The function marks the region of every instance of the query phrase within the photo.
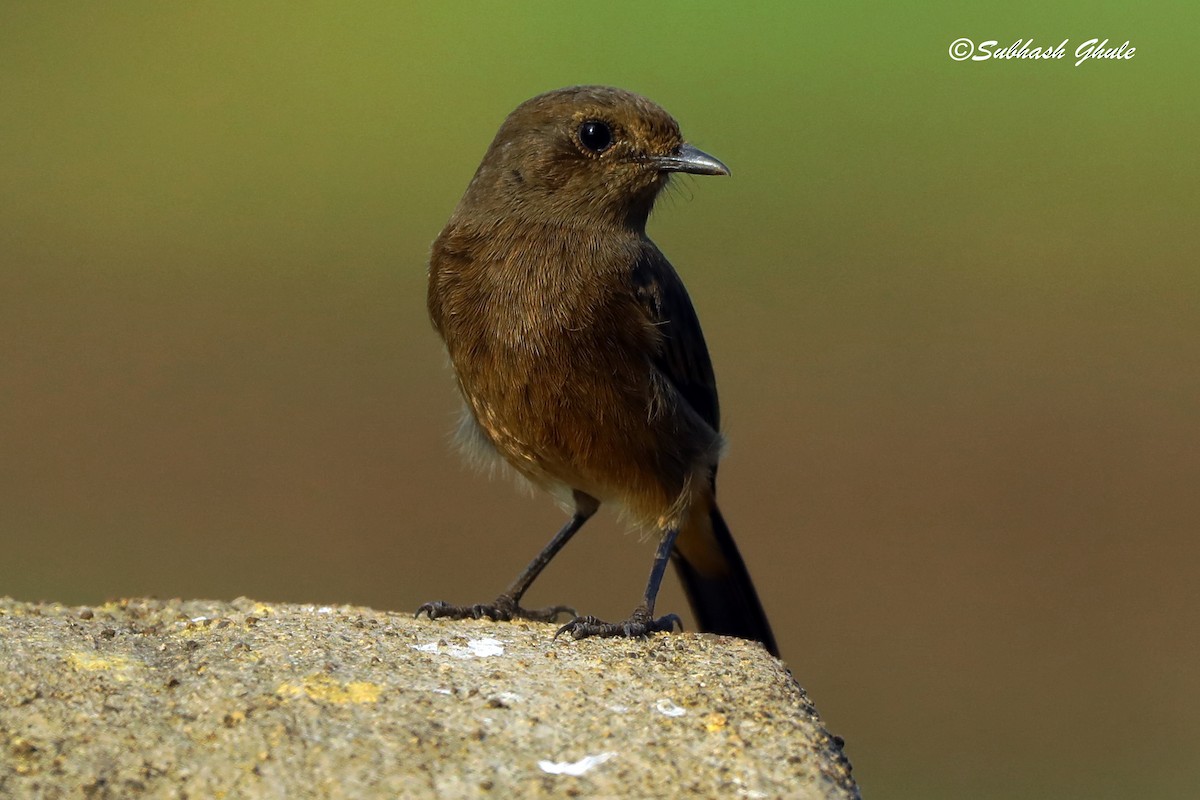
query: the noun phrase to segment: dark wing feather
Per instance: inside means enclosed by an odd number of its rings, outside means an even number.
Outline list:
[[[639,299],[650,319],[660,332],[663,344],[653,360],[654,365],[698,415],[715,430],[719,432],[719,404],[713,367],[697,315],[681,279],[667,260],[652,244],[648,244],[633,268],[633,280]]]
[[[672,560],[701,630],[760,641],[776,657],[780,652],[748,571],[716,504],[711,500],[708,525],[685,528],[677,540]],[[695,310],[679,276],[661,253],[650,244],[634,266],[634,281],[642,307],[661,334],[661,346],[652,363],[712,430],[719,431],[719,408],[713,368]],[[715,483],[715,464],[710,479]]]

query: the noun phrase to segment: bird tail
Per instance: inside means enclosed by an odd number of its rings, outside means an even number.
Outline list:
[[[673,561],[699,627],[702,631],[760,641],[772,655],[779,656],[779,650],[770,626],[747,569],[730,532],[716,504],[712,501],[706,514],[696,513],[684,528],[676,542]]]

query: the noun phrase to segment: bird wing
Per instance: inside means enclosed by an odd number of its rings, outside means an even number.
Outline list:
[[[700,417],[715,431],[719,431],[719,404],[713,367],[697,315],[682,281],[665,256],[652,246],[646,247],[634,266],[633,278],[640,303],[661,336],[661,347],[653,358],[653,364]]]

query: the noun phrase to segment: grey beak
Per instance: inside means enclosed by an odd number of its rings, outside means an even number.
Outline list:
[[[689,144],[683,144],[677,153],[669,156],[656,157],[655,162],[661,171],[668,172],[680,172],[703,175],[722,175],[727,176],[731,174],[729,168],[716,158]]]

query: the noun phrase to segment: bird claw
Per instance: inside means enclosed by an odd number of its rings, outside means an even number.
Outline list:
[[[594,636],[601,637],[611,637],[638,638],[645,637],[653,633],[663,632],[670,633],[678,626],[679,630],[683,630],[682,622],[678,615],[672,613],[655,619],[645,609],[638,609],[626,620],[610,624],[593,616],[576,617],[561,627],[555,634],[555,638],[567,632],[576,640]]]
[[[574,615],[576,611],[570,607],[558,605],[535,610],[524,609],[511,598],[506,595],[500,595],[493,603],[462,606],[449,604],[443,601],[428,602],[420,606],[414,615],[419,618],[423,612],[430,619],[481,619],[485,617],[494,621],[509,621],[516,619],[544,622],[555,622],[562,613]]]

